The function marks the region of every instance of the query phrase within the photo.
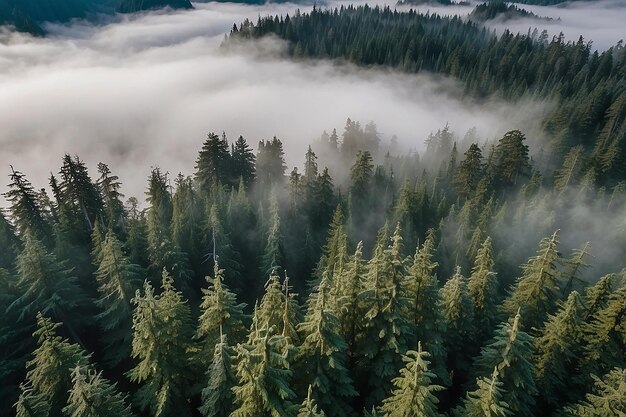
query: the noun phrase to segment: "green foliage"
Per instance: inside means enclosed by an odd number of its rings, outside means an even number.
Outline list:
[[[460,417],[505,417],[512,414],[507,403],[503,401],[504,391],[503,384],[499,379],[499,372],[497,366],[490,377],[484,377],[480,378],[476,381],[477,389],[471,392],[468,392],[466,397],[463,402],[463,406],[455,409],[455,414]]]
[[[133,317],[132,357],[137,359],[138,363],[127,375],[131,381],[143,384],[134,397],[138,407],[156,417],[171,415],[188,415],[190,411],[185,399],[192,392],[195,370],[189,354],[192,348],[192,338],[193,330],[189,307],[174,287],[173,279],[164,269],[162,281],[163,292],[156,296],[152,287],[146,280],[143,295],[138,292],[132,302],[136,305]]]
[[[50,404],[44,394],[35,392],[32,387],[21,386],[19,399],[15,405],[16,413],[16,417],[48,417],[50,414]]]
[[[39,313],[37,317],[37,329],[33,335],[38,339],[38,347],[33,353],[33,359],[27,362],[26,384],[22,386],[21,400],[17,403],[18,410],[22,409],[25,415],[37,415],[43,410],[48,409],[51,416],[60,415],[62,408],[67,404],[68,394],[72,386],[71,370],[77,366],[87,366],[89,362],[89,356],[79,345],[70,343],[57,334],[57,330],[61,325],[53,322]],[[45,405],[40,404],[43,400]]]
[[[312,396],[312,387],[309,385],[307,397],[303,402],[299,411],[296,417],[324,417],[327,415],[323,411],[319,411],[315,401]]]
[[[228,287],[223,283],[224,278],[223,275],[224,271],[219,269],[217,261],[214,268],[214,277],[211,281],[207,276],[207,280],[210,284],[208,289],[203,289],[203,298],[200,306],[201,312],[199,319],[198,328],[196,332],[196,337],[202,339],[203,351],[202,356],[208,360],[211,358],[211,352],[220,341],[223,335],[228,335],[233,341],[239,341],[245,333],[244,322],[246,318],[243,309],[247,306],[243,303],[237,303],[236,295],[230,291]]]
[[[393,380],[394,389],[390,397],[386,398],[380,408],[380,413],[385,416],[392,417],[414,416],[433,417],[437,417],[441,415],[437,411],[437,403],[439,402],[435,394],[436,392],[445,389],[441,386],[432,384],[432,380],[437,377],[428,368],[430,362],[428,361],[429,355],[427,351],[422,351],[421,344],[418,344],[418,351],[408,351],[403,357],[406,366],[400,370],[400,375]]]
[[[473,304],[468,294],[466,278],[462,276],[460,267],[457,267],[455,274],[447,281],[440,291],[440,311],[446,327],[444,345],[448,353],[448,363],[452,369],[459,371],[467,370],[469,363],[468,350],[465,345],[467,340],[471,339],[474,333],[473,322]]]
[[[502,399],[509,407],[513,414],[519,416],[533,416],[532,408],[535,403],[534,396],[538,393],[533,376],[533,366],[530,360],[534,352],[533,339],[530,335],[520,329],[521,319],[519,312],[510,323],[506,322],[499,325],[492,340],[481,350],[481,355],[475,360],[476,375],[489,375],[496,369],[501,378],[504,389]]]
[[[560,287],[561,275],[558,266],[562,259],[557,247],[559,243],[556,231],[551,237],[542,239],[536,256],[529,259],[527,263],[522,266],[523,274],[517,281],[509,296],[502,305],[502,309],[506,314],[513,315],[519,310],[526,328],[539,327],[549,313],[554,311]]]
[[[286,355],[289,343],[287,338],[276,333],[276,327],[253,328],[248,344],[237,345],[237,376],[241,383],[232,389],[235,395],[236,409],[232,412],[231,417],[255,417],[263,415],[274,417],[290,417],[296,414],[298,407],[292,403],[295,394],[290,387],[290,380],[292,375]]]
[[[467,284],[469,297],[471,298],[473,306],[478,342],[483,342],[488,333],[495,323],[497,316],[498,284],[496,274],[493,270],[494,268],[494,261],[491,237],[487,237],[478,251],[470,277]]]
[[[98,284],[99,299],[94,302],[102,311],[95,317],[104,333],[103,338],[105,346],[105,356],[110,364],[114,365],[119,363],[129,356],[131,348],[132,332],[132,310],[131,301],[134,293],[141,286],[142,278],[142,269],[137,265],[131,264],[123,252],[122,244],[110,229],[101,247],[98,258],[100,259],[98,268],[95,274]]]
[[[316,290],[309,298],[309,304],[308,311],[303,322],[298,325],[298,330],[302,335],[302,343],[298,349],[298,357],[304,371],[299,377],[309,382],[313,392],[313,396],[326,415],[339,417],[355,415],[350,406],[350,400],[357,395],[350,377],[346,368],[346,351],[348,346],[345,341],[340,335],[340,328],[337,318],[330,309],[328,300],[329,286],[327,275],[325,275]]]
[[[208,381],[207,385],[202,391],[202,406],[198,409],[204,417],[225,417],[229,416],[232,410],[234,402],[234,395],[231,389],[239,384],[234,372],[233,359],[234,351],[228,344],[226,334],[221,334],[219,340],[216,344],[212,355],[213,359],[207,371]]]
[[[69,394],[68,404],[63,410],[64,414],[69,417],[82,417],[86,416],[95,417],[130,417],[134,416],[126,402],[126,397],[117,391],[116,387],[98,373],[84,366],[78,365],[72,371],[72,379],[73,385]]]
[[[225,134],[220,138],[216,133],[209,133],[204,143],[196,161],[196,169],[195,180],[200,190],[206,195],[210,195],[213,185],[221,183],[231,184],[231,156],[229,152],[229,146]]]
[[[574,406],[566,408],[565,412],[567,416],[578,417],[605,417],[622,416],[626,415],[626,370],[622,368],[615,368],[601,379],[593,374],[594,384],[592,392],[586,395],[585,399]]]

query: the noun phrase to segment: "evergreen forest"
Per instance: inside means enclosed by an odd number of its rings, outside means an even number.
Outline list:
[[[269,35],[288,40],[287,56],[298,61],[322,59],[413,73],[425,71],[459,79],[467,102],[479,102],[494,97],[511,102],[529,97],[556,102],[544,119],[541,141],[516,128],[495,138],[481,137],[475,128],[459,133],[447,125],[416,141],[421,151],[407,150],[395,137],[385,138],[374,121],[346,120],[344,126],[331,126],[302,150],[298,166],[288,166],[283,145],[289,138],[233,138],[218,130],[199,140],[196,161],[185,173],[169,173],[156,166],[145,173],[145,196],[123,195],[124,183],[111,164],[102,162],[92,171],[78,155],[65,154],[46,184],[34,185],[18,166],[6,167],[8,184],[0,211],[0,415],[23,417],[322,417],[533,417],[626,417],[626,51],[620,42],[606,51],[593,51],[591,41],[566,42],[563,36],[496,34],[471,21],[385,8],[345,7],[265,18],[234,26],[221,48]]]

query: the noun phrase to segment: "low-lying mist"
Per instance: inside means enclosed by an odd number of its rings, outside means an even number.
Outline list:
[[[66,26],[48,26],[52,36],[41,39],[13,33],[2,33],[0,48],[0,165],[4,174],[9,174],[9,164],[24,172],[36,187],[45,187],[50,171],[57,172],[63,153],[77,154],[86,161],[94,176],[97,162],[106,162],[123,182],[125,195],[142,197],[150,167],[157,166],[172,173],[191,174],[196,156],[207,133],[224,131],[232,141],[242,134],[254,148],[259,140],[278,136],[284,143],[289,165],[300,165],[307,145],[324,130],[342,129],[348,117],[365,123],[373,119],[385,139],[395,134],[403,148],[420,149],[427,135],[447,124],[461,134],[475,125],[481,137],[494,138],[510,129],[521,127],[528,131],[539,124],[546,103],[500,103],[470,104],[462,101],[460,88],[454,81],[425,75],[406,75],[380,69],[367,70],[328,62],[296,63],[281,58],[284,44],[272,39],[241,46],[227,53],[219,47],[225,33],[234,23],[266,13],[293,13],[296,6],[287,4],[265,7],[210,3],[196,5],[196,11],[165,12],[137,15],[101,26],[94,26],[79,22]]]

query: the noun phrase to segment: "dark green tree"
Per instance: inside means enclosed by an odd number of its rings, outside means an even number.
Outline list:
[[[216,344],[212,356],[212,361],[207,371],[208,381],[207,385],[202,391],[202,404],[199,410],[204,417],[228,417],[233,409],[234,401],[234,395],[231,389],[239,384],[234,372],[233,358],[234,350],[228,344],[226,334],[221,334],[219,340]]]

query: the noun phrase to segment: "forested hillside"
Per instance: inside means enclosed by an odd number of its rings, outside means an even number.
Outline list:
[[[625,354],[626,274],[623,270],[624,223],[607,238],[622,252],[611,258],[612,273],[599,277],[602,266],[591,241],[565,253],[559,237],[570,229],[586,226],[570,208],[593,204],[609,220],[623,215],[624,186],[609,191],[578,183],[580,148],[574,148],[554,177],[542,176],[531,161],[523,132],[511,131],[494,143],[483,141],[472,129],[461,139],[446,127],[428,137],[425,154],[403,154],[394,141],[382,141],[375,125],[348,120],[342,133],[323,134],[304,154],[302,169],[287,170],[279,138],[259,142],[256,155],[242,136],[230,145],[225,135],[209,134],[199,152],[192,176],[173,176],[155,167],[148,175],[145,201],[121,195],[122,181],[103,163],[93,177],[79,158],[66,155],[58,172],[49,178],[50,193],[35,188],[21,171],[11,169],[6,211],[0,218],[1,335],[2,414],[24,416],[185,416],[419,416],[531,416],[535,415],[604,416],[626,409]],[[350,166],[346,181],[334,180],[330,173]],[[335,158],[318,159],[315,150]]]
[[[580,180],[601,186],[613,187],[626,178],[626,71],[626,51],[621,42],[606,51],[594,51],[591,41],[581,38],[576,42],[565,42],[562,35],[549,40],[547,34],[535,31],[526,35],[516,35],[506,32],[498,37],[480,25],[456,17],[446,18],[433,14],[393,11],[388,8],[348,7],[338,10],[316,10],[293,17],[269,17],[260,19],[256,24],[247,21],[231,33],[231,40],[262,37],[271,33],[289,41],[289,54],[298,59],[307,57],[340,59],[366,66],[387,66],[411,73],[425,71],[454,77],[462,81],[467,97],[479,100],[493,96],[511,100],[527,97],[556,99],[559,105],[545,117],[544,126],[550,140],[542,145],[540,164],[556,169],[563,164],[570,149],[581,149]]]

